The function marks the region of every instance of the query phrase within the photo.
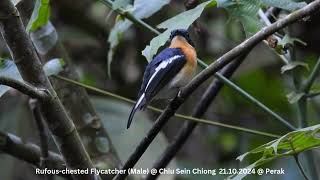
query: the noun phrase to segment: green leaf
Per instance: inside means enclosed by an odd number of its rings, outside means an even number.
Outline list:
[[[304,93],[300,93],[292,92],[288,94],[286,95],[288,96],[286,96],[290,104],[291,103],[292,104],[297,102],[306,94]]]
[[[121,39],[122,35],[123,32],[128,28],[126,24],[122,23],[125,21],[121,20],[123,19],[117,18],[117,22],[116,23],[110,32],[108,37],[108,41],[110,46],[109,45],[108,58],[108,74],[110,78],[111,76],[111,64],[113,60],[114,53],[116,50],[117,46],[119,43]],[[120,21],[121,21],[121,23],[117,23]]]
[[[320,125],[317,125],[291,132],[277,139],[256,148],[236,158],[241,161],[245,158],[251,157],[255,158],[259,157],[256,161],[246,168],[254,168],[273,160],[286,156],[290,156],[296,154],[315,148],[320,148]],[[230,178],[232,179],[241,179],[246,175],[237,175]]]
[[[31,17],[26,29],[27,29],[27,32],[33,32],[37,30],[47,24],[49,20],[50,16],[50,9],[49,0],[37,0]]]
[[[134,16],[139,19],[142,19],[150,17],[150,16],[159,11],[162,7],[170,2],[170,0],[148,0],[148,3],[144,0],[135,0],[133,6],[133,7],[128,6],[125,10],[130,12]],[[109,33],[108,42],[110,45],[108,53],[108,74],[110,78],[111,76],[111,64],[113,60],[114,53],[121,39],[122,35],[132,24],[132,22],[126,19],[118,18],[114,26]]]
[[[22,78],[16,66],[13,61],[11,61],[7,59],[0,59],[0,76],[2,77],[6,77],[22,81]],[[2,85],[0,85],[0,97],[9,90],[11,89],[10,87]]]
[[[170,36],[170,32],[175,29],[187,29],[195,20],[199,18],[203,11],[206,7],[212,7],[216,5],[216,1],[215,0],[211,0],[200,4],[196,7],[187,11],[181,13],[163,22],[156,27],[167,30],[165,31],[151,40],[150,44],[142,51],[142,55],[145,56],[148,61],[151,61],[153,57],[157,52],[160,47],[164,45],[169,38]]]
[[[55,75],[59,74],[62,70],[63,71],[65,63],[63,59],[61,58],[56,58],[52,59],[45,63],[44,67],[43,65],[43,70],[44,70],[46,75],[48,76]]]
[[[217,2],[218,6],[226,9],[230,16],[230,19],[234,19],[239,21],[242,25],[246,34],[247,37],[252,35],[258,31],[263,27],[263,25],[258,18],[257,13],[258,15],[258,10],[260,9],[261,3],[259,0],[246,0],[242,1],[224,0],[218,0]]]
[[[288,71],[291,71],[299,67],[304,69],[309,70],[309,68],[308,64],[300,61],[293,61],[295,62],[291,62],[281,67],[281,72],[282,74]]]
[[[289,11],[293,11],[301,8],[307,5],[307,3],[305,2],[297,2],[290,0],[262,0],[263,3],[268,6],[271,6],[287,10]]]

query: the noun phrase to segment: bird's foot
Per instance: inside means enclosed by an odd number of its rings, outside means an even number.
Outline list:
[[[184,97],[182,97],[181,91],[180,89],[177,95],[177,98],[183,101],[184,101]]]

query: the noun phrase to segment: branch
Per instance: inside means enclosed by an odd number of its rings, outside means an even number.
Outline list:
[[[35,98],[40,100],[44,100],[48,98],[48,93],[46,93],[46,90],[39,89],[27,83],[10,78],[0,76],[0,85],[5,85],[15,89],[26,95],[31,96],[29,97]]]
[[[13,59],[23,79],[27,82],[38,88],[44,88],[48,90],[52,96],[48,101],[42,102],[40,103],[42,114],[46,121],[60,152],[61,152],[66,162],[68,168],[73,169],[82,169],[93,168],[92,162],[81,141],[78,133],[73,123],[67,114],[67,113],[56,94],[44,72],[40,61],[27,34],[20,18],[17,10],[10,0],[2,0],[0,3],[0,10],[1,14],[0,23],[0,31],[7,45]],[[95,179],[94,175],[71,175],[76,179]]]
[[[239,94],[247,99],[267,113],[273,117],[288,128],[290,130],[297,130],[297,128],[295,127],[285,119],[283,118],[279,115],[274,112],[266,106],[252,96],[232,82],[225,77],[219,73],[217,72],[215,75],[215,77],[234,89],[236,89]]]
[[[247,93],[238,86],[226,78],[225,78],[218,73],[216,73],[213,75],[223,82],[232,89],[241,94],[244,98],[258,106],[260,108],[267,113],[272,116],[291,130],[297,129],[286,120],[279,115],[274,112],[262,103],[255,98],[249,94]],[[130,20],[134,23],[140,26],[142,26],[154,33],[156,34],[160,34],[160,32],[155,29],[141,20],[134,17],[133,15],[126,11],[120,8],[116,10],[116,12]],[[187,0],[185,3],[187,9],[191,8],[197,5],[198,1],[196,0]],[[266,21],[266,25],[271,25],[271,23],[268,18],[269,16],[267,17],[262,10],[259,10],[259,14],[264,21]],[[284,55],[281,55],[277,53],[273,48],[272,50],[265,39],[264,43],[274,52],[282,59],[285,64],[288,64],[288,61]],[[208,67],[208,65],[201,60],[199,59],[198,58],[198,62],[200,66],[204,69]],[[108,6],[108,7],[112,8],[112,2],[109,0],[99,0],[102,2]],[[199,25],[197,28],[196,26],[197,32],[199,29]],[[281,39],[280,38],[276,36],[275,37],[279,40]]]
[[[197,75],[179,94],[174,100],[172,100],[163,113],[159,116],[154,125],[149,131],[139,144],[135,150],[130,156],[127,161],[124,165],[122,169],[126,170],[133,167],[140,158],[156,136],[169,119],[169,118],[173,116],[175,112],[190,94],[201,84],[212,75],[235,58],[239,56],[243,53],[252,48],[260,42],[277,31],[293,23],[294,22],[315,12],[319,9],[320,5],[320,0],[318,0],[313,2],[301,9],[294,12],[272,24],[269,26],[262,28],[261,30],[251,37],[222,56],[207,68]],[[114,178],[117,180],[124,179],[128,174],[119,174]]]
[[[125,10],[122,8],[113,9],[112,7],[112,3],[114,3],[110,0],[98,0],[101,2],[111,9],[112,9],[120,15],[126,18],[132,22],[133,23],[140,26],[140,27],[147,28],[147,29],[155,34],[160,34],[160,32],[143,21],[142,20],[137,18],[129,12]]]
[[[158,160],[154,163],[153,168],[157,169],[157,170],[161,168],[165,168],[183,146],[190,136],[195,128],[199,124],[195,122],[186,122],[182,128],[174,138],[173,142],[171,142],[164,152],[163,152]],[[194,110],[192,114],[193,117],[199,117],[203,116],[212,102],[221,90],[223,86],[223,82],[220,80],[214,79],[210,85],[206,90],[199,101]],[[223,69],[221,70],[221,74],[229,78],[230,78],[243,61],[247,55],[247,54],[240,57],[235,61],[231,63]],[[155,175],[148,174],[146,178],[147,180],[156,179],[159,173]]]
[[[213,126],[230,129],[232,130],[236,130],[251,134],[263,136],[266,137],[277,138],[281,137],[278,135],[269,133],[251,129],[231,125],[217,122],[210,120],[202,119],[175,113],[174,116],[181,119],[181,120],[185,120],[194,122],[208,125]],[[71,79],[57,75],[54,76],[54,77],[61,80],[87,89],[103,95],[110,96],[116,99],[118,99],[135,105],[135,101],[115,94],[95,87],[81,83]],[[164,110],[148,105],[147,108],[155,112],[162,113]]]
[[[41,151],[40,147],[36,145],[31,143],[27,143],[23,142],[20,138],[12,134],[0,132],[0,151],[8,154],[16,158],[31,164],[35,166],[36,167],[40,167]],[[58,154],[54,152],[49,151],[48,156],[48,162],[49,160],[52,167],[52,168],[57,169],[61,169],[61,170],[66,168],[63,158]],[[69,177],[70,180],[72,176],[63,176],[65,177]]]
[[[45,168],[51,168],[50,163],[48,159],[49,155],[48,142],[48,135],[44,122],[43,118],[41,114],[39,103],[38,101],[34,99],[30,99],[29,102],[29,106],[33,114],[34,119],[36,123],[36,125],[38,129],[38,133],[40,141],[41,154],[40,161],[40,168],[44,169]],[[52,179],[53,176],[49,174],[46,174],[44,175],[46,180]]]
[[[119,168],[121,162],[117,154],[110,137],[107,131],[103,125],[100,118],[91,103],[88,95],[85,89],[79,86],[63,81],[54,78],[50,78],[50,81],[57,93],[57,94],[76,127],[79,133],[81,138],[87,138],[94,139],[98,138],[106,140],[108,143],[108,147],[97,147],[102,145],[81,139],[90,156],[97,160],[93,162],[96,168],[109,169]],[[79,76],[73,64],[72,60],[60,39],[59,38],[55,45],[44,55],[39,53],[41,61],[44,63],[56,57],[62,58],[65,62],[63,70],[59,74],[70,79],[78,80]],[[33,0],[24,0],[17,7],[23,19],[28,19],[30,16],[34,6]],[[61,13],[63,13],[67,7],[71,6],[73,2],[65,1],[60,1],[55,4],[62,8]],[[72,7],[70,14],[74,13],[74,11],[79,11],[87,6],[77,5],[76,7]],[[100,176],[104,179],[112,179],[114,175],[112,174]],[[41,38],[42,43],[47,43],[45,38]],[[38,41],[33,43],[36,45],[42,44]],[[94,28],[95,30],[90,32],[96,32],[98,28]],[[89,23],[85,23],[87,27]],[[91,24],[89,30],[92,27]],[[91,2],[90,0],[85,1]]]
[[[302,90],[304,92],[307,94],[308,94],[314,82],[318,76],[320,72],[320,56],[316,64],[307,80],[305,84],[303,85]]]

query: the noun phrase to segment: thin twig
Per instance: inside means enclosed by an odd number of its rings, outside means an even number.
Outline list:
[[[290,130],[296,130],[297,128],[295,127],[290,123],[279,115],[274,112],[266,106],[260,102],[252,96],[250,95],[245,91],[239,87],[235,85],[232,81],[229,80],[225,77],[219,73],[216,73],[215,76],[216,77],[220,80],[227,84],[229,84],[229,86],[231,86],[235,89],[237,89],[237,92],[241,95],[245,97],[251,101],[254,104],[259,107],[266,112],[271,115],[277,120],[284,125]]]
[[[309,179],[306,174],[298,158],[298,155],[295,149],[291,140],[290,138],[289,140],[288,140],[292,149],[294,153],[293,155],[297,165],[298,165],[298,167],[302,175],[304,176],[305,180],[309,180]]]
[[[122,16],[126,18],[135,24],[139,25],[141,27],[146,28],[150,31],[156,34],[160,34],[160,32],[146,23],[140,19],[136,18],[134,15],[127,11],[122,8],[113,9],[112,7],[112,3],[114,3],[110,0],[98,0],[101,2],[111,9],[112,9],[116,12]]]
[[[293,155],[294,159],[295,159],[296,163],[297,164],[299,169],[301,173],[305,179],[305,180],[309,180],[309,179],[304,170],[301,163],[298,158],[298,155]]]
[[[124,170],[131,168],[135,165],[140,158],[164,125],[165,125],[169,118],[173,116],[176,111],[189,95],[201,84],[215,73],[237,57],[239,56],[247,50],[252,48],[260,42],[272,34],[281,29],[304,17],[308,16],[312,14],[318,10],[320,6],[320,0],[314,1],[313,2],[301,9],[296,11],[281,19],[269,26],[265,27],[254,35],[242,43],[226,53],[207,68],[197,75],[179,94],[176,98],[172,100],[166,108],[164,112],[159,116],[154,125],[149,131],[136,148],[134,152],[130,156],[122,168]],[[118,174],[114,179],[117,180],[123,179],[129,174],[126,173],[122,174]]]
[[[47,97],[48,99],[48,94],[46,90],[39,89],[27,83],[10,78],[6,77],[1,77],[0,75],[0,85],[5,85],[15,89],[26,95],[31,96],[29,97],[35,98],[41,100],[45,100]]]
[[[49,158],[48,139],[48,135],[44,122],[43,118],[41,114],[39,103],[36,99],[30,99],[29,102],[29,106],[33,114],[33,116],[37,126],[38,132],[39,137],[40,141],[41,154],[40,161],[40,168],[44,169],[47,168],[51,168],[49,162],[50,164]],[[45,179],[48,180],[52,179],[53,176],[49,174],[45,174]]]
[[[318,76],[320,72],[320,56],[319,59],[318,59],[316,64],[307,80],[305,84],[303,85],[302,90],[303,92],[308,93],[309,93],[310,90],[314,82]]]
[[[217,122],[210,120],[202,119],[175,113],[174,116],[181,119],[181,120],[185,120],[208,125],[220,127],[229,129],[236,130],[248,133],[267,137],[276,138],[280,137],[280,135],[273,134],[265,132],[259,131],[231,125]],[[116,99],[117,99],[133,104],[136,102],[132,100],[115,94],[92,86],[88,85],[82,83],[59,75],[54,75],[55,78],[65,81],[95,92],[103,95],[110,96]],[[164,110],[148,105],[147,108],[155,112],[162,113]]]

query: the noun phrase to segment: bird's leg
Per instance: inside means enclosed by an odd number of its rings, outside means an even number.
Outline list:
[[[184,101],[184,99],[181,95],[182,88],[181,90],[179,87],[178,92],[176,97]]]

